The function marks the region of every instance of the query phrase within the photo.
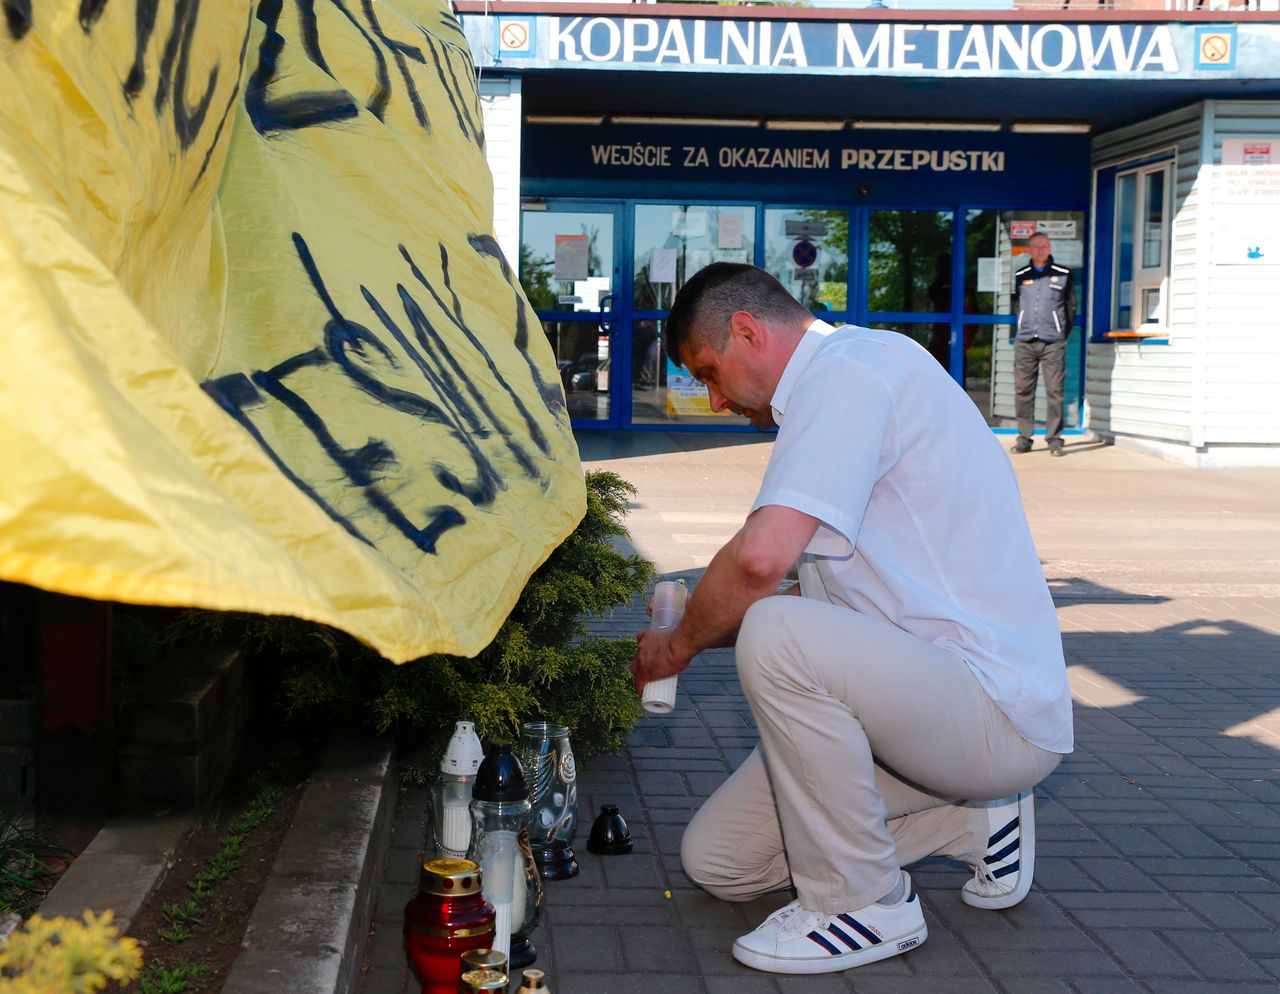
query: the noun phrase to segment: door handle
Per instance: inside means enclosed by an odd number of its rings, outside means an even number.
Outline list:
[[[612,322],[607,317],[611,312],[611,304],[615,297],[615,294],[610,293],[601,297],[599,303],[600,307],[598,323],[600,330],[607,333],[612,332]]]

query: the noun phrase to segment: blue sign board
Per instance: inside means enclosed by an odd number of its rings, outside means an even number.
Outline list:
[[[998,207],[1052,201],[1061,206],[1083,206],[1088,200],[1090,141],[1088,135],[1027,135],[1006,133],[918,131],[775,132],[759,128],[707,128],[640,125],[529,125],[525,129],[522,145],[522,192],[526,195],[726,197],[784,202],[789,199],[887,202],[895,200],[982,203]]]
[[[1209,27],[1166,22],[1115,23],[1073,22],[994,23],[751,19],[529,14],[520,18],[465,15],[462,21],[480,65],[501,63],[504,53],[519,57],[521,68],[592,68],[710,72],[790,72],[828,74],[913,74],[984,78],[1051,74],[1079,78],[1195,78],[1227,72],[1242,78],[1271,78],[1280,59],[1280,25],[1264,23]]]

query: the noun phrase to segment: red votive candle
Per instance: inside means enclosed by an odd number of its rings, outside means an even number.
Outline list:
[[[481,893],[481,871],[476,863],[468,859],[442,858],[424,863],[417,895],[405,906],[404,919],[405,948],[411,967],[421,987],[421,994],[457,994],[462,970],[461,956],[466,950],[492,947],[495,911]]]

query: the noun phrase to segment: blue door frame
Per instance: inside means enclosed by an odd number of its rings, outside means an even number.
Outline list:
[[[969,210],[1014,210],[1020,208],[977,204],[844,205],[762,201],[741,201],[755,208],[755,265],[764,264],[765,210],[804,207],[847,210],[850,216],[847,310],[816,315],[835,324],[848,323],[864,326],[880,323],[950,323],[949,374],[964,386],[964,325],[1003,326],[1011,331],[1015,316],[966,314],[964,308],[967,217]],[[953,211],[951,293],[950,312],[882,312],[869,310],[869,232],[871,211]],[[590,200],[547,197],[544,202],[547,212],[584,212],[613,214],[614,287],[609,312],[586,319],[583,312],[543,310],[535,312],[541,320],[581,322],[594,319],[609,337],[610,370],[610,406],[608,419],[572,419],[574,429],[606,429],[665,430],[673,426],[631,424],[632,406],[630,375],[617,375],[632,369],[632,319],[663,319],[666,312],[633,310],[635,233],[632,219],[637,203],[703,204],[707,198]],[[755,431],[749,425],[676,425],[686,431]],[[1078,396],[1084,397],[1084,362],[1079,362]],[[1080,286],[1080,315],[1086,314],[1085,286]],[[1079,206],[1057,208],[1040,204],[1036,209],[1080,211]],[[1079,426],[1068,426],[1067,434],[1079,433]],[[998,433],[1014,430],[995,428]]]
[[[630,236],[627,205],[622,201],[549,198],[543,204],[547,213],[576,213],[611,214],[613,218],[613,279],[608,308],[595,312],[548,310],[535,310],[540,321],[550,321],[595,324],[601,333],[608,335],[610,363],[609,380],[609,414],[608,418],[572,419],[572,428],[616,429],[629,426],[631,418],[630,377],[621,382],[615,374],[618,370],[631,370],[631,322],[632,282]],[[523,244],[523,214],[529,209],[527,204],[522,207],[521,234]]]

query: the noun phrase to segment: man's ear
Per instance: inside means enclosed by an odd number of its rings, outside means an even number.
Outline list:
[[[730,332],[733,339],[760,350],[763,345],[767,331],[762,323],[747,311],[737,311],[730,317]]]

